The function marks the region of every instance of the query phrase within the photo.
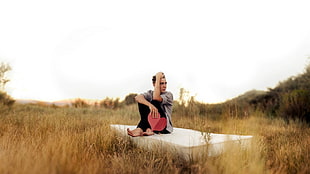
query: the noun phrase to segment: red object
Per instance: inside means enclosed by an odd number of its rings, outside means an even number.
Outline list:
[[[150,125],[152,130],[155,131],[161,131],[166,127],[167,121],[165,117],[158,118],[153,118],[150,113],[148,116],[148,121]],[[158,116],[160,117],[160,115]]]

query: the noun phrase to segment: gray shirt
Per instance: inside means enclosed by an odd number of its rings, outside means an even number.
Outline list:
[[[165,114],[167,118],[167,126],[166,130],[170,132],[170,133],[173,132],[172,122],[171,117],[172,113],[173,99],[173,94],[171,92],[165,91],[167,92],[161,93],[160,97],[161,96],[163,100],[161,103],[161,107],[165,113]],[[153,91],[151,90],[148,91],[142,94],[147,101],[151,102],[153,98]]]

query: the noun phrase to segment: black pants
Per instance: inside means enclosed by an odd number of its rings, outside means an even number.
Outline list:
[[[151,127],[148,121],[148,116],[150,112],[150,111],[149,107],[143,104],[139,103],[138,102],[138,106],[141,119],[138,125],[137,124],[137,128],[141,128],[144,132],[149,128],[151,129]],[[151,103],[157,108],[160,115],[160,117],[165,117],[166,119],[166,116],[164,112],[160,106],[160,102],[155,100],[152,100]],[[156,133],[160,133],[165,134],[170,133],[165,129],[161,131],[153,131]]]

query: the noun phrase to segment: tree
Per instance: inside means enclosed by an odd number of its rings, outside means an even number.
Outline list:
[[[11,66],[10,68],[9,64],[1,63],[0,66],[0,105],[11,106],[14,104],[15,100],[13,99],[5,92],[4,91],[6,83],[10,81],[10,80],[5,77],[7,76],[5,76],[7,72],[11,70]]]
[[[6,83],[10,81],[10,80],[5,77],[7,76],[5,76],[7,72],[11,70],[11,68],[9,64],[6,64],[2,62],[0,65],[0,90],[3,91],[4,91],[4,90]]]
[[[179,97],[179,101],[180,105],[184,106],[187,105],[187,104],[189,100],[189,91],[185,90],[184,88],[180,88]]]

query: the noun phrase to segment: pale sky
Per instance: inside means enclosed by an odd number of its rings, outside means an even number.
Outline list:
[[[152,88],[151,78],[157,71],[163,71],[166,75],[168,83],[168,90],[172,92],[177,100],[180,88],[185,88],[200,101],[210,103],[222,102],[237,96],[252,89],[265,90],[292,76],[302,73],[309,60],[310,52],[310,13],[308,0],[301,1],[295,0],[288,1],[282,0],[247,0],[185,1],[179,0],[175,1],[163,0],[152,1],[144,0],[123,0],[99,1],[57,0],[50,1],[40,0],[0,0],[0,62],[8,62],[13,69],[8,75],[11,80],[6,88],[10,95],[17,99],[32,99],[53,101],[71,98],[102,99],[106,97],[119,97],[123,99],[128,93],[141,93]]]

